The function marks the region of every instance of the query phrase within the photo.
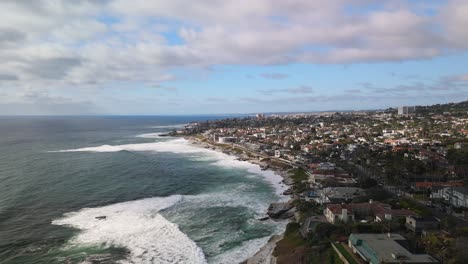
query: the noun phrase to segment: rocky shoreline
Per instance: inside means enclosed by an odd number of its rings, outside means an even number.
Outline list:
[[[246,161],[259,166],[264,170],[271,170],[283,178],[282,184],[290,186],[292,181],[287,171],[267,161],[261,161],[257,159],[249,157],[247,154],[237,152],[230,150],[228,146],[224,147],[204,141],[194,137],[185,137],[190,143],[198,146],[220,152],[237,157],[239,160]],[[266,216],[258,220],[263,221],[268,219],[277,220],[286,220],[290,221],[289,219],[293,218],[297,210],[292,203],[292,192],[290,187],[282,194],[291,197],[287,202],[279,202],[270,204]],[[276,258],[273,254],[277,242],[283,238],[283,234],[278,235],[273,235],[265,245],[253,256],[242,262],[242,264],[276,264]]]

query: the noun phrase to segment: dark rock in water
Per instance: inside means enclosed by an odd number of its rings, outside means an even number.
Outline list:
[[[282,193],[284,194],[282,195],[291,195],[292,193],[292,189],[290,188],[288,189]]]
[[[295,216],[293,215],[297,212],[296,208],[292,207],[294,208],[291,208],[291,209],[287,211],[280,215],[282,216],[278,217],[281,219],[287,219]]]
[[[159,136],[164,137],[168,137],[172,135],[167,133],[165,134],[159,134]]]
[[[106,220],[107,217],[105,216],[99,216],[95,217],[97,220]]]
[[[272,218],[282,218],[282,215],[287,212],[293,208],[293,205],[289,203],[273,203],[269,206],[267,214]]]
[[[263,217],[258,219],[260,221],[264,221],[269,219],[271,217],[268,216]]]

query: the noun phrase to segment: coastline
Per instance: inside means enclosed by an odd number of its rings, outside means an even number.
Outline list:
[[[239,160],[251,163],[260,167],[265,171],[267,170],[273,172],[283,179],[281,183],[289,187],[288,190],[290,190],[291,182],[288,171],[277,166],[273,166],[270,162],[261,161],[255,158],[250,157],[243,153],[229,150],[230,146],[226,145],[217,144],[191,136],[184,136],[185,139],[188,140],[189,144],[197,145],[199,147],[206,148],[232,156],[237,157]],[[277,242],[283,238],[285,230],[281,233],[272,235],[266,244],[261,247],[254,255],[241,262],[243,264],[276,264],[276,257],[273,255]],[[288,223],[293,222],[294,214],[290,215],[286,215],[286,218],[266,216],[267,219],[271,219],[275,221],[285,221]],[[273,204],[282,203],[292,203],[293,199],[291,192],[287,194],[283,193],[284,197],[288,200],[280,200],[276,203],[270,204],[270,208]],[[287,210],[295,212],[295,208],[293,207]],[[268,215],[267,212],[264,213]]]

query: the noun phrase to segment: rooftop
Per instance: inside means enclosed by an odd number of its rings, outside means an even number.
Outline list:
[[[407,241],[404,237],[398,234],[393,234],[389,235],[383,234],[356,234],[354,233],[349,236],[349,240],[356,249],[371,263],[438,263],[438,261],[431,256],[426,254],[414,254],[410,252],[399,243]]]
[[[433,216],[409,216],[411,217],[417,221],[422,222],[433,222],[437,221],[438,223],[439,219]]]

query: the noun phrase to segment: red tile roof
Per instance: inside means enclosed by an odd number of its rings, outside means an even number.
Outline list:
[[[387,204],[379,202],[374,202],[370,203],[366,203],[346,204],[328,204],[327,207],[333,214],[341,214],[343,209],[347,209],[348,213],[352,214],[355,211],[367,211],[374,215],[384,216],[386,214],[390,214],[394,216],[400,216],[417,215],[413,211],[404,209],[391,209],[391,206]]]

